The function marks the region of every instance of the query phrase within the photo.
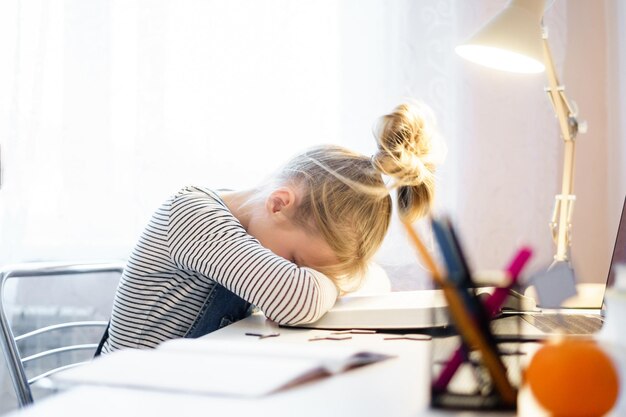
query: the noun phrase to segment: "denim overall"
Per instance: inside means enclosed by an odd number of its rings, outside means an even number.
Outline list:
[[[187,332],[184,337],[187,338],[198,338],[244,318],[250,315],[253,310],[253,306],[249,303],[219,284],[215,283],[196,319]],[[103,346],[108,337],[108,325],[94,355],[99,356]]]
[[[184,337],[187,338],[198,338],[244,318],[250,315],[252,311],[252,305],[227,289],[221,285],[216,283],[213,287],[206,300],[196,319]]]

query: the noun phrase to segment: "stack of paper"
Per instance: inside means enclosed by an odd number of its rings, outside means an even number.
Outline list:
[[[450,322],[446,300],[441,290],[421,290],[417,291],[392,292],[382,294],[350,295],[339,298],[333,307],[319,320],[312,323],[297,326],[301,327],[323,329],[419,329],[448,326]]]

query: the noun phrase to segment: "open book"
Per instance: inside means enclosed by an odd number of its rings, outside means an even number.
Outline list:
[[[61,372],[51,377],[58,385],[109,385],[194,393],[239,396],[262,396],[320,376],[342,372],[353,367],[383,360],[391,356],[346,345],[328,346],[306,345],[290,343],[265,343],[261,341],[240,342],[203,339],[177,339],[164,343],[154,350],[123,350],[99,357],[88,364]]]

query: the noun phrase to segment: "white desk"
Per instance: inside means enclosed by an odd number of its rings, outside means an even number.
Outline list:
[[[255,315],[204,337],[211,339],[236,341],[242,343],[314,343],[322,350],[325,344],[344,343],[386,353],[394,353],[396,357],[331,376],[303,383],[266,396],[255,398],[230,397],[214,395],[201,395],[119,387],[81,386],[55,394],[38,402],[34,406],[12,413],[7,417],[20,417],[61,416],[66,417],[103,416],[189,416],[200,415],[309,416],[374,416],[378,417],[459,416],[468,417],[484,415],[480,412],[434,410],[429,408],[432,361],[448,357],[450,350],[457,346],[454,337],[429,340],[384,340],[390,334],[352,334],[350,340],[332,341],[308,341],[313,337],[330,334],[331,331],[281,328],[261,315]],[[518,404],[518,416],[541,416],[545,414],[537,410],[527,390],[522,390]],[[267,334],[277,332],[281,335],[260,340],[256,336],[245,336],[246,333]],[[491,417],[512,417],[515,412],[490,413]],[[620,414],[614,410],[611,416]]]
[[[300,416],[341,416],[378,417],[459,416],[468,417],[484,415],[480,412],[434,410],[429,408],[432,361],[447,357],[457,342],[452,338],[435,339],[431,341],[401,340],[384,340],[385,334],[352,334],[352,339],[339,341],[308,341],[315,336],[328,335],[331,331],[281,328],[261,315],[255,315],[206,336],[211,339],[234,340],[243,343],[314,343],[322,349],[324,344],[345,343],[387,353],[394,353],[397,357],[347,371],[343,373],[305,383],[259,398],[239,398],[211,395],[200,395],[118,387],[92,386],[81,386],[52,395],[25,409],[17,411],[7,417],[31,417],[138,416],[147,415],[159,417],[206,415]],[[520,395],[518,416],[539,416],[546,415],[537,410],[527,391],[523,390]],[[277,332],[281,335],[260,340],[255,336],[246,336],[245,333],[259,333],[264,334]],[[490,413],[491,417],[512,417],[515,412]]]
[[[255,315],[206,336],[210,338],[237,340],[243,343],[259,343],[258,337],[244,335],[250,332],[258,333],[279,332],[281,336],[263,339],[262,343],[314,343],[322,349],[324,344],[345,343],[396,354],[394,358],[350,370],[343,373],[309,382],[260,398],[248,399],[151,391],[145,390],[91,386],[83,386],[56,394],[37,403],[32,407],[15,413],[14,417],[45,416],[123,416],[127,415],[182,416],[210,413],[214,415],[242,415],[246,414],[276,416],[390,416],[449,415],[448,413],[433,413],[429,412],[432,341],[416,340],[384,340],[384,334],[352,334],[351,340],[331,341],[309,341],[313,336],[328,335],[331,331],[280,328],[260,315]]]

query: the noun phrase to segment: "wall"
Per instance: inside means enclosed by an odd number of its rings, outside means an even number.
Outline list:
[[[577,141],[575,188],[577,199],[574,215],[572,258],[581,281],[604,282],[607,276],[617,228],[626,191],[626,131],[624,127],[624,76],[624,59],[626,52],[624,22],[624,3],[620,1],[590,2],[582,0],[568,1],[567,18],[567,53],[563,70],[563,79],[569,96],[580,105],[580,118],[588,121],[589,133],[580,136]]]
[[[626,2],[619,0],[608,0],[605,7],[606,19],[606,28],[607,71],[605,83],[605,89],[607,96],[607,135],[608,139],[607,156],[608,177],[607,182],[608,190],[609,236],[611,237],[620,215],[620,210],[626,194],[626,116],[626,79],[624,75],[626,71]]]
[[[611,223],[610,218],[607,161],[610,139],[607,133],[607,91],[606,86],[607,64],[607,34],[597,28],[606,28],[605,2],[587,2],[579,1],[568,2],[567,15],[567,49],[561,73],[563,82],[570,100],[578,104],[580,120],[586,120],[589,127],[588,133],[579,135],[576,140],[576,146],[574,192],[577,198],[574,211],[572,236],[572,260],[581,281],[602,282],[606,280],[612,249],[611,239],[614,234],[608,229]]]

